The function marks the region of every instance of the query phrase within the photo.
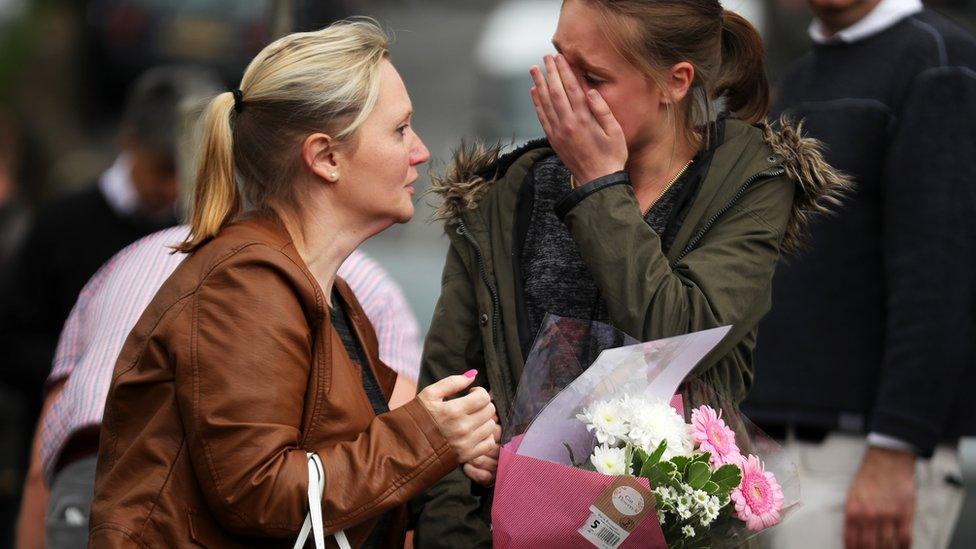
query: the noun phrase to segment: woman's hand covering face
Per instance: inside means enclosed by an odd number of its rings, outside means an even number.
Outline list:
[[[624,169],[628,156],[628,151],[623,131],[602,96],[594,88],[584,91],[568,63],[562,55],[544,57],[545,73],[536,65],[529,70],[535,85],[530,89],[537,116],[553,149],[574,176],[576,185],[581,185],[598,178]]]

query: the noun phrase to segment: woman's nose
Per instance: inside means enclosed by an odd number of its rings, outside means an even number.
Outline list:
[[[427,162],[431,156],[429,151],[418,135],[417,140],[411,154],[410,162],[412,166],[418,165]]]

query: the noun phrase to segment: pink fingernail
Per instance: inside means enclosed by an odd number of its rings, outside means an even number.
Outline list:
[[[469,378],[475,378],[477,374],[477,370],[476,369],[473,369],[466,371],[463,375]]]

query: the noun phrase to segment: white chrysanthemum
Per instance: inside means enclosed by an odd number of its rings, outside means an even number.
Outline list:
[[[654,494],[659,502],[666,503],[673,499],[673,491],[666,486],[659,486],[653,490]]]
[[[689,525],[685,525],[687,526],[682,527],[682,534],[687,538],[692,538],[695,536],[695,532],[693,528]]]
[[[720,506],[717,505],[710,501],[710,502],[705,505],[702,512],[701,521],[701,526],[707,526],[717,519],[720,511]]]
[[[696,490],[691,495],[692,499],[698,507],[704,507],[710,500],[709,494],[701,490]]]
[[[586,424],[588,430],[594,432],[599,444],[615,444],[619,442],[625,442],[624,437],[629,429],[618,403],[613,401],[597,401],[584,409],[582,413],[577,415],[578,419]]]
[[[667,441],[667,447],[661,459],[668,460],[678,455],[691,456],[693,449],[693,442],[689,428],[682,417],[664,400],[651,401],[635,398],[627,402],[627,416],[630,429],[626,435],[633,443],[648,453],[654,452],[662,441]]]
[[[686,493],[678,495],[677,496],[674,501],[675,509],[676,514],[683,520],[689,519],[693,513],[693,502],[691,496]]]
[[[597,471],[603,474],[612,475],[624,475],[631,474],[630,469],[626,462],[626,451],[622,448],[615,448],[605,445],[594,447],[593,454],[590,459]]]
[[[666,524],[666,514],[664,510],[658,508],[657,512],[659,523],[659,524],[663,525]]]

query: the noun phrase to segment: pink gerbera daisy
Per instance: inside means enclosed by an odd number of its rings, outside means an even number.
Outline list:
[[[721,418],[721,412],[717,413],[710,406],[701,406],[692,412],[691,421],[692,437],[702,451],[709,452],[711,456],[710,461],[713,467],[719,467],[726,464],[738,464],[741,459],[740,451],[735,441],[735,434]]]
[[[742,482],[730,495],[735,507],[738,518],[744,521],[749,529],[755,531],[760,531],[776,524],[780,521],[780,512],[785,498],[781,487],[772,473],[765,471],[763,464],[756,455],[750,455],[740,462],[742,473]]]

